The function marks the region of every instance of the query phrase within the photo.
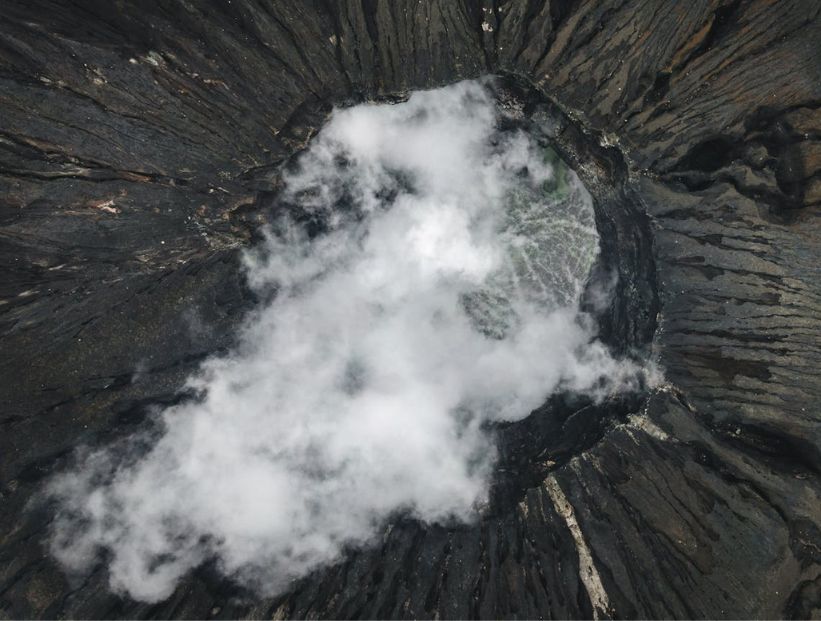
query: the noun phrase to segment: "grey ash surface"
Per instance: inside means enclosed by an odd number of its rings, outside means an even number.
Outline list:
[[[554,2],[541,0],[180,1],[4,0],[0,20],[0,615],[8,617],[588,617],[806,617],[821,614],[821,411],[821,219],[821,4],[810,0],[703,0],[668,4],[623,0]],[[49,507],[26,507],[47,476],[63,466],[74,447],[123,435],[138,427],[151,405],[179,400],[181,383],[203,357],[231,344],[232,329],[254,301],[242,281],[237,255],[265,219],[283,162],[317,132],[332,104],[403,96],[409,91],[488,73],[506,74],[532,114],[548,114],[555,120],[555,142],[594,196],[605,265],[621,273],[617,300],[601,317],[603,334],[616,350],[640,349],[659,358],[667,383],[644,398],[604,404],[554,403],[498,433],[503,453],[491,510],[473,527],[428,527],[400,520],[375,548],[351,553],[349,561],[303,580],[284,596],[262,602],[204,568],[186,580],[168,601],[150,607],[109,593],[104,569],[71,583],[45,551]]]

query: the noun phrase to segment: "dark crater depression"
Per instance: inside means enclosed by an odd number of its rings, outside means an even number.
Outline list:
[[[262,0],[121,3],[56,0],[7,0],[0,17],[0,468],[0,615],[8,617],[273,618],[659,617],[811,618],[821,610],[819,363],[821,356],[821,276],[819,262],[821,187],[821,27],[818,2],[706,0],[664,7],[638,2],[457,1],[273,2]],[[592,198],[600,251],[581,302],[613,355],[657,362],[664,380],[599,402],[562,391],[524,420],[493,427],[499,453],[488,504],[477,523],[433,526],[402,516],[374,542],[270,598],[248,593],[207,562],[182,580],[169,598],[149,605],[111,592],[105,563],[81,579],[70,579],[46,549],[55,508],[37,498],[49,478],[71,466],[75,448],[115,443],[149,426],[153,410],[192,401],[184,381],[209,357],[232,350],[242,318],[269,300],[244,281],[241,256],[282,206],[283,169],[324,125],[333,106],[406,99],[410,93],[492,74],[500,77],[495,92],[509,122],[550,147],[578,176]],[[594,292],[615,282],[606,304]]]

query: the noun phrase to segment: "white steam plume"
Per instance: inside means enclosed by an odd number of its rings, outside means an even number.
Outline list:
[[[112,587],[142,601],[165,599],[189,570],[210,559],[228,576],[267,594],[283,589],[292,580],[339,558],[345,547],[366,544],[390,517],[405,511],[424,521],[471,520],[486,496],[495,454],[487,423],[524,418],[558,388],[603,394],[630,385],[638,372],[633,364],[612,359],[579,313],[577,304],[599,246],[589,197],[572,174],[559,178],[536,141],[520,131],[499,132],[496,103],[482,83],[469,82],[418,94],[399,105],[365,105],[337,111],[286,178],[285,200],[300,214],[276,223],[261,248],[247,255],[251,286],[278,293],[244,323],[238,347],[230,355],[210,359],[190,382],[201,398],[162,411],[160,436],[125,464],[112,448],[87,455],[81,467],[54,480],[50,490],[60,506],[51,550],[70,569],[83,570],[105,553]]]

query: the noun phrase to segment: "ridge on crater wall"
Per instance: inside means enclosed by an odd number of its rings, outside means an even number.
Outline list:
[[[0,289],[0,612],[7,617],[626,617],[809,617],[821,610],[820,451],[821,267],[819,260],[821,192],[821,5],[811,0],[701,0],[666,5],[629,0],[339,0],[231,0],[162,0],[117,4],[100,0],[5,0],[0,18]],[[232,347],[234,327],[255,299],[241,277],[239,253],[252,240],[279,185],[281,164],[315,135],[333,105],[405,98],[409,91],[499,73],[530,100],[525,116],[549,116],[555,144],[593,196],[603,258],[619,275],[613,304],[600,314],[602,336],[615,349],[648,348],[664,369],[666,383],[645,399],[605,404],[549,404],[552,410],[499,430],[500,470],[492,511],[473,527],[427,527],[403,519],[387,530],[378,547],[354,552],[346,562],[299,581],[288,594],[268,599],[249,598],[204,566],[161,604],[142,604],[111,594],[103,567],[79,583],[67,578],[42,546],[51,517],[49,506],[31,502],[51,474],[64,467],[76,446],[114,440],[137,429],[151,406],[178,402],[183,381],[207,355]]]

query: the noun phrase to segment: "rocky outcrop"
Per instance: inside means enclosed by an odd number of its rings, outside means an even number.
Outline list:
[[[175,1],[5,0],[0,21],[0,345],[0,610],[7,617],[304,617],[671,617],[808,617],[821,611],[821,438],[818,403],[821,399],[821,225],[821,6],[810,0],[701,0],[690,2],[504,0]],[[621,273],[617,299],[601,318],[604,335],[615,348],[645,348],[659,360],[667,382],[644,398],[595,405],[554,401],[522,423],[498,430],[503,454],[492,504],[475,526],[431,527],[400,519],[373,548],[352,552],[348,561],[303,581],[279,598],[259,602],[203,567],[160,605],[146,606],[109,593],[104,568],[79,583],[68,580],[43,547],[50,509],[32,501],[46,476],[63,466],[74,448],[132,432],[153,405],[179,400],[181,383],[204,356],[231,344],[231,329],[254,302],[238,268],[238,251],[251,240],[278,185],[278,166],[317,130],[332,105],[383,97],[486,73],[502,73],[558,120],[554,138],[594,194],[606,263]]]

